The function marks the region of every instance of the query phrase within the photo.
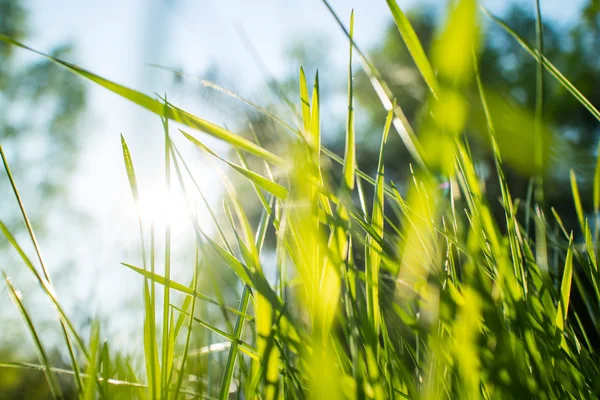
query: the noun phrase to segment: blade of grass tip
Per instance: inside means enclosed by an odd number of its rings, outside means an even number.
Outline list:
[[[350,42],[348,73],[348,108],[346,132],[346,139],[344,163],[343,168],[343,172],[345,187],[350,191],[352,191],[354,187],[355,166],[356,162],[355,157],[355,132],[354,121],[353,98],[354,95],[353,90],[352,57],[352,53],[353,47],[352,42]],[[354,19],[354,10],[352,10],[350,21],[350,28],[349,35],[351,41],[353,39]]]
[[[386,0],[389,8],[393,16],[395,23],[410,54],[424,80],[434,97],[437,98],[438,88],[438,84],[432,67],[424,51],[420,41],[409,20],[397,4],[395,0]]]
[[[135,170],[130,152],[127,143],[122,133],[121,136],[121,142],[123,154],[124,161],[128,178],[130,188],[137,212],[138,216],[138,222],[139,226],[141,243],[142,247],[142,254],[143,264],[146,268],[146,254],[144,240],[143,227],[143,223],[141,213],[139,207],[139,192],[137,180]]]
[[[170,280],[169,284],[171,289],[186,295],[190,296],[194,296],[201,300],[205,301],[216,306],[223,307],[228,311],[237,314],[237,310],[234,308],[228,307],[197,291],[194,291],[187,286],[179,282],[172,280]],[[122,263],[120,264],[159,284],[160,285],[164,286],[165,282],[165,277],[157,274],[148,272],[143,269],[127,263]],[[246,319],[253,319],[246,315]]]
[[[395,128],[408,151],[421,168],[428,169],[421,155],[421,146],[409,122],[400,106],[394,104],[391,100],[395,97],[387,84],[383,79],[381,74],[369,60],[353,40],[351,41],[360,58],[362,68],[368,77],[370,82],[386,111],[393,110],[395,115],[393,122]],[[327,8],[347,37],[350,36],[348,31],[327,0],[322,0]]]
[[[156,333],[155,310],[155,289],[153,280],[150,284],[153,286],[150,289],[148,279],[144,274],[144,307],[145,311],[144,326],[144,349],[146,357],[146,372],[148,379],[148,383],[150,390],[150,397],[154,400],[157,398],[157,385],[161,382],[156,378],[161,375],[156,373],[161,368],[158,364]],[[142,257],[144,270],[147,270],[147,264],[142,216],[139,207],[139,190],[134,166],[130,150],[123,135],[121,133],[121,142],[124,160],[130,188],[135,205],[138,217],[138,223],[141,243]],[[151,229],[151,243],[150,256],[151,272],[154,273],[155,260],[154,253],[155,246],[154,237],[154,226],[152,222]]]
[[[26,324],[35,344],[39,359],[44,368],[44,372],[53,398],[60,399],[63,397],[61,389],[56,376],[51,369],[49,358],[39,336],[39,335],[21,299],[21,294],[14,287],[11,280],[3,270],[3,273],[9,292],[11,298],[13,302],[17,307]]]
[[[557,328],[561,333],[564,331],[565,323],[568,312],[570,297],[572,279],[573,269],[573,236],[571,233],[569,240],[569,246],[567,252],[563,274],[560,291],[560,298],[558,303],[558,307],[555,324]],[[561,346],[567,345],[564,342],[564,337],[561,340]]]
[[[234,329],[233,338],[225,367],[225,371],[222,378],[220,391],[219,395],[219,399],[224,400],[228,399],[232,377],[234,372],[235,363],[237,358],[239,347],[239,343],[243,330],[244,322],[242,318],[238,316]],[[245,284],[243,291],[238,310],[242,314],[246,313],[249,302],[251,292],[249,287]]]
[[[526,51],[529,54],[539,62],[543,64],[544,68],[569,92],[598,120],[600,121],[600,113],[586,97],[560,72],[546,57],[542,55],[534,48],[523,39],[502,20],[491,13],[488,9],[481,5],[480,6],[481,10],[496,23],[517,41]]]
[[[87,376],[85,389],[84,400],[95,400],[97,391],[96,385],[96,381],[95,377],[97,376],[99,341],[100,341],[99,335],[100,335],[98,323],[94,322],[92,326],[90,337],[90,346],[91,350],[90,357],[86,371]]]
[[[572,191],[573,198],[577,216],[581,228],[581,232],[585,234],[585,227],[583,210],[582,206],[579,192],[578,188],[576,174],[572,168],[570,171],[570,179]]]
[[[164,262],[165,282],[163,296],[163,326],[162,349],[162,373],[161,380],[163,393],[162,398],[168,399],[168,375],[171,367],[167,365],[169,358],[169,340],[170,321],[169,316],[170,294],[171,254],[170,256],[171,246],[171,230],[170,221],[167,219],[164,226],[165,232],[165,240],[164,244],[165,248]],[[163,125],[165,145],[165,193],[170,193],[171,185],[171,172],[170,147],[169,124],[167,118],[161,118]],[[165,96],[165,101],[164,108],[167,109],[167,101]]]
[[[185,343],[180,367],[174,395],[174,399],[178,399],[178,396],[181,389],[189,348],[193,325],[193,319],[189,318]],[[194,273],[192,283],[192,288],[195,292],[197,290],[199,270],[200,268],[200,261],[199,248],[200,244],[196,240],[195,253],[195,262]],[[196,296],[192,297],[190,315],[195,316],[196,302]],[[238,317],[243,320],[243,317]]]
[[[313,86],[312,101],[310,112],[311,123],[310,121],[311,144],[317,153],[315,162],[316,162],[319,173],[320,173],[320,163],[319,154],[321,147],[321,136],[320,113],[320,99],[319,76],[319,71],[317,70],[315,74],[315,78]]]
[[[0,34],[0,41],[28,50],[40,55],[78,75],[88,79],[122,97],[160,116],[163,116],[179,123],[206,133],[232,145],[266,160],[276,165],[284,165],[284,160],[278,156],[240,136],[233,133],[211,122],[198,117],[174,106],[170,104],[166,107],[163,103],[145,94],[118,84],[94,74],[82,68],[35,50],[5,35]]]
[[[301,65],[300,70],[299,80],[300,88],[301,108],[302,110],[303,124],[305,135],[309,133],[311,126],[310,109],[311,105],[310,105],[308,89],[305,73],[303,68]]]
[[[62,310],[58,305],[58,301],[47,269],[43,259],[40,247],[21,198],[5,154],[0,144],[0,155],[3,161],[3,165],[19,207],[28,232],[35,249],[37,257],[43,272],[46,282],[41,285],[47,289],[47,293],[55,304],[62,314]],[[68,333],[67,326],[71,332],[85,357],[87,358],[88,355],[83,342],[64,313],[60,319],[62,334],[69,354],[70,362],[74,372],[74,379],[78,393],[82,393],[83,387],[83,382],[80,375],[79,364]],[[33,264],[29,262],[32,271],[35,271]],[[41,278],[36,272],[36,276],[41,283]],[[7,229],[2,229],[7,233]]]

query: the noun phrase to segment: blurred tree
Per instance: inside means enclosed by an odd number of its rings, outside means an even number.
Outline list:
[[[79,141],[75,131],[78,120],[87,105],[84,87],[81,81],[64,69],[55,66],[50,62],[37,57],[35,62],[28,63],[23,60],[24,53],[5,43],[0,41],[0,107],[3,111],[0,115],[0,141],[11,161],[12,167],[17,175],[24,177],[30,187],[34,187],[47,206],[50,199],[65,188],[67,174],[74,167]],[[28,37],[27,11],[23,0],[0,0],[0,32],[17,40],[26,42]],[[51,54],[64,59],[69,57],[72,47],[66,44],[60,44],[51,49]],[[6,180],[2,178],[2,193],[6,193]],[[40,213],[34,219],[39,222],[44,215]]]
[[[20,184],[19,189],[24,194],[35,192],[35,196],[24,196],[37,233],[43,233],[44,220],[52,204],[67,187],[67,178],[75,163],[80,135],[76,134],[77,123],[86,106],[86,96],[83,83],[69,72],[38,57],[34,62],[27,62],[27,55],[0,41],[0,136],[0,143],[10,161],[13,172]],[[14,310],[2,285],[0,301],[3,305],[0,317],[0,361],[18,359],[36,362],[32,346],[22,346],[26,329],[18,319],[11,325]],[[0,398],[47,399],[51,397],[44,375],[38,371],[0,367]],[[29,34],[25,0],[0,0],[0,33],[26,43]],[[3,171],[0,175],[0,217],[14,233],[25,229],[6,175]],[[68,58],[72,50],[70,45],[60,44],[51,50],[52,55],[62,58]],[[0,240],[0,257],[4,262],[0,267],[6,270],[14,257],[5,257],[8,251],[6,240]],[[58,353],[53,353],[56,366],[65,366]],[[65,387],[66,398],[75,398],[71,387]]]

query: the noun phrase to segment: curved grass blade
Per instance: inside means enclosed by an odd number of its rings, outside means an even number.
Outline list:
[[[201,300],[205,301],[216,306],[222,307],[231,312],[237,314],[237,310],[234,308],[228,307],[197,291],[195,291],[183,284],[174,280],[170,280],[169,283],[170,288],[174,290],[189,296],[194,296]],[[130,264],[124,263],[120,264],[159,284],[165,286],[165,277],[145,270]],[[251,316],[245,315],[244,318],[251,320]]]
[[[491,13],[487,8],[480,6],[483,12],[516,40],[526,51],[529,54],[542,64],[551,75],[568,91],[597,119],[600,121],[600,112],[594,106],[558,69],[545,57],[523,39],[511,28],[502,20]]]
[[[424,51],[420,41],[409,20],[397,4],[395,0],[386,0],[389,8],[394,18],[395,23],[399,31],[406,46],[410,53],[412,58],[431,92],[436,99],[439,90],[437,81],[431,65]]]
[[[86,78],[102,86],[116,94],[160,116],[162,116],[192,128],[199,130],[226,142],[231,145],[277,165],[283,165],[284,161],[278,156],[240,136],[233,133],[211,122],[198,117],[174,106],[169,103],[165,108],[165,104],[149,96],[137,91],[118,84],[103,78],[75,65],[56,58],[33,49],[5,35],[0,34],[0,41],[20,47],[33,52],[46,58],[66,68],[70,71],[78,75]]]
[[[35,249],[37,257],[44,275],[44,282],[33,265],[25,254],[20,248],[17,243],[0,220],[0,227],[9,240],[17,250],[25,262],[43,287],[61,314],[62,313],[62,309],[58,305],[58,301],[47,269],[42,255],[40,247],[21,198],[5,154],[0,145],[0,154],[6,172],[19,207],[28,232]],[[83,382],[80,376],[80,370],[76,355],[68,333],[67,327],[68,327],[86,358],[88,355],[82,340],[80,338],[65,314],[62,314],[60,320],[62,334],[66,344],[72,368],[75,373],[74,377],[76,386],[79,393],[82,393],[83,387]]]
[[[222,158],[197,139],[182,130],[179,131],[185,136],[184,137],[194,144],[196,146],[207,153],[224,162],[232,168],[247,178],[253,183],[259,186],[268,192],[281,199],[286,200],[289,191],[284,187],[250,170]]]
[[[35,344],[39,359],[44,367],[44,372],[53,398],[60,399],[63,397],[61,389],[56,376],[51,370],[49,358],[39,336],[39,335],[21,299],[21,295],[14,287],[11,280],[3,270],[3,273],[9,292],[11,298],[13,302],[17,307],[26,324]]]
[[[578,221],[580,225],[582,233],[586,234],[585,233],[585,226],[583,210],[577,183],[577,178],[575,172],[571,168],[570,173],[570,178],[572,193]]]

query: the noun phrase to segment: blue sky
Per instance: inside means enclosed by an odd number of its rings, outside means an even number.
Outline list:
[[[332,54],[330,58],[341,68],[346,64],[347,41],[320,0],[111,0],[97,1],[53,0],[29,0],[31,34],[27,44],[44,52],[62,41],[71,41],[76,47],[73,61],[107,78],[149,93],[169,91],[170,75],[148,67],[148,63],[157,63],[197,74],[211,66],[221,69],[234,78],[231,83],[232,89],[243,95],[252,95],[260,84],[260,74],[240,39],[236,26],[242,26],[263,60],[276,75],[287,73],[285,49],[292,40],[309,40],[317,35],[328,38]],[[61,211],[54,216],[62,234],[47,239],[48,257],[52,265],[62,265],[66,257],[77,258],[82,280],[75,297],[86,300],[90,290],[97,290],[96,306],[105,311],[121,306],[120,300],[107,296],[115,287],[115,282],[138,282],[137,277],[119,265],[120,261],[136,261],[133,250],[138,243],[137,227],[121,156],[119,133],[125,134],[142,175],[142,187],[153,187],[161,171],[160,124],[157,118],[101,88],[88,84],[90,101],[86,119],[81,128],[84,146],[77,172],[73,178],[68,201],[73,206],[91,215],[95,227],[60,227]],[[340,16],[348,17],[353,7],[356,15],[355,33],[357,42],[365,49],[377,41],[389,20],[388,10],[384,0],[330,0]],[[566,7],[564,1],[542,0],[544,16],[560,23],[573,23],[584,1],[571,0]],[[219,118],[219,112],[206,108],[195,96],[183,94],[171,100],[183,108],[208,118]],[[442,7],[446,0],[398,0],[398,4],[405,9],[421,3]],[[502,0],[482,0],[494,12],[501,12],[508,3]],[[64,251],[65,239],[79,243],[69,252]],[[208,186],[215,178],[213,174],[201,174]],[[212,199],[217,199],[220,192],[211,190]],[[532,7],[535,0],[519,1]]]

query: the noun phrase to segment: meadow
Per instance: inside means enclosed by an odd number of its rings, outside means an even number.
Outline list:
[[[38,363],[0,359],[0,374],[10,370],[33,370],[45,376],[50,398],[115,399],[248,398],[289,399],[596,398],[600,395],[599,321],[600,289],[598,242],[600,227],[600,162],[593,173],[593,213],[584,212],[577,174],[571,170],[571,191],[578,229],[567,230],[559,213],[544,202],[544,175],[551,166],[550,148],[557,144],[544,120],[544,81],[552,81],[600,122],[600,112],[543,53],[542,19],[538,5],[536,43],[529,43],[474,0],[452,0],[428,53],[396,0],[387,0],[390,13],[428,91],[416,127],[404,116],[402,98],[395,98],[375,64],[353,43],[354,16],[334,16],[348,38],[348,93],[344,151],[342,157],[323,145],[320,81],[328,77],[308,77],[298,65],[299,98],[291,99],[286,117],[213,84],[215,88],[275,124],[286,133],[263,145],[257,136],[243,136],[173,105],[166,95],[150,96],[103,78],[85,69],[37,51],[9,37],[0,35],[1,41],[44,58],[140,106],[161,118],[163,127],[165,191],[178,190],[187,200],[187,213],[193,238],[188,282],[172,280],[171,230],[168,218],[157,226],[139,215],[140,257],[122,264],[139,275],[139,294],[143,299],[143,352],[137,360],[114,349],[109,341],[103,341],[99,322],[84,337],[61,305],[62,294],[55,291],[19,189],[28,182],[16,182],[4,151],[0,148],[4,169],[35,252],[30,255],[1,220],[2,236],[39,284],[37,289],[54,305],[66,368],[54,366],[43,332],[35,325],[18,289],[5,272],[5,285],[36,349]],[[534,113],[504,103],[496,92],[483,84],[484,67],[478,63],[485,21],[506,31],[536,62],[537,101]],[[353,66],[362,68],[387,115],[381,123],[377,172],[369,175],[357,162],[357,152]],[[197,177],[203,172],[190,167],[179,148],[189,146],[232,172],[221,179],[225,195],[220,205],[208,203]],[[384,156],[388,137],[398,134],[411,157],[395,161],[410,164],[410,178],[401,188],[386,178]],[[126,134],[121,136],[124,169],[135,205],[143,201],[136,175],[136,155],[129,151]],[[531,178],[531,197],[514,198],[504,174],[507,167]],[[501,196],[490,197],[478,166],[482,147],[493,161],[493,182]],[[230,155],[222,156],[202,142],[207,134],[230,145]],[[483,120],[485,135],[475,136],[467,132],[470,118]],[[230,277],[227,286],[206,271],[208,265]],[[212,285],[215,296],[199,291],[201,280]],[[199,216],[199,207],[208,210],[210,227]],[[224,297],[235,295],[237,307],[230,306]],[[574,310],[571,299],[576,296],[581,306]],[[500,217],[491,211],[500,206]]]

